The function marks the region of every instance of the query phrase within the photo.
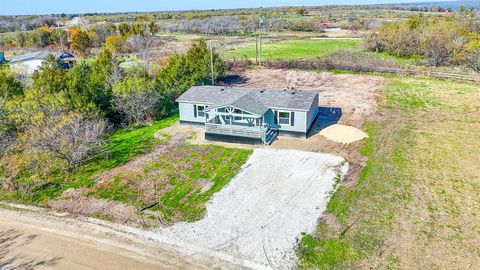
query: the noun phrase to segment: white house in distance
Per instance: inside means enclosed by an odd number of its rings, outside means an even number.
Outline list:
[[[28,74],[32,74],[36,70],[39,68],[49,55],[53,55],[59,62],[61,67],[67,69],[71,67],[75,61],[75,57],[72,54],[61,52],[36,51],[38,52],[33,52],[17,56],[13,58],[9,61],[10,67],[11,65],[12,70],[19,70],[24,71]]]
[[[179,104],[180,123],[191,123],[205,125],[205,138],[211,140],[231,141],[238,142],[270,144],[278,135],[283,135],[301,137],[306,137],[317,117],[319,111],[318,102],[319,96],[316,91],[310,91],[278,89],[232,88],[220,86],[196,86],[189,89],[176,100]]]

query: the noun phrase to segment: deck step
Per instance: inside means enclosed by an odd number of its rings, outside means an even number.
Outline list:
[[[270,145],[276,138],[278,134],[278,131],[276,130],[270,129],[266,132],[264,144],[266,145]]]

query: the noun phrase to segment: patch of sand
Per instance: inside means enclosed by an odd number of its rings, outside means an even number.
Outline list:
[[[345,143],[347,144],[362,140],[369,136],[361,130],[351,126],[342,125],[338,124],[334,124],[321,130],[319,134],[333,141],[341,143]]]

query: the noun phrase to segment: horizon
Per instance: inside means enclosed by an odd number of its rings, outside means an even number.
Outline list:
[[[45,0],[41,1],[33,0],[5,0],[0,11],[0,16],[17,16],[60,14],[112,13],[151,12],[183,11],[196,10],[258,8],[287,7],[290,6],[317,6],[340,5],[369,5],[423,3],[448,2],[461,2],[463,1],[433,0],[427,0],[423,1],[413,0],[355,0],[351,1],[339,0],[328,0],[320,2],[317,0],[304,0],[300,2],[293,0],[246,0],[241,3],[224,2],[220,0],[215,0],[199,2],[192,0],[187,0],[179,2],[156,0],[140,0],[135,2],[128,0],[105,0],[101,1],[87,0],[69,3],[66,6],[64,1],[58,0]]]

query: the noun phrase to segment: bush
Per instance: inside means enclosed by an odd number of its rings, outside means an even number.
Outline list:
[[[405,22],[384,24],[371,33],[367,38],[365,44],[368,49],[374,51],[384,51],[394,55],[403,56],[408,56],[423,55],[427,61],[429,65],[435,66],[444,65],[462,65],[477,70],[479,69],[480,49],[480,26],[478,14],[464,11],[457,16],[432,19],[427,19],[422,16],[412,17]],[[475,20],[466,20],[465,17],[476,18],[477,23],[475,27]]]
[[[133,77],[114,85],[113,90],[114,101],[116,109],[127,118],[127,124],[134,124],[139,125],[150,121],[154,119],[154,117],[158,115],[158,110],[159,96],[157,92],[155,92],[152,84],[147,78]]]

